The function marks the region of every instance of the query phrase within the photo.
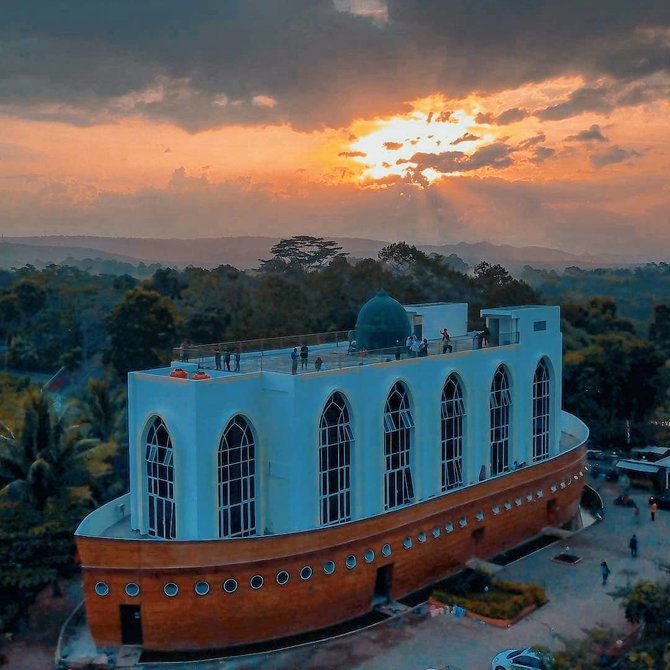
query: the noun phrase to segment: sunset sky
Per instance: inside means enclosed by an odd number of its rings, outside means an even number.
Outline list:
[[[428,243],[487,242],[546,246],[577,252],[636,254],[651,260],[670,260],[670,5],[667,0],[459,0],[2,0],[0,7],[0,232],[5,235],[88,235],[154,237],[201,237],[308,234]]]

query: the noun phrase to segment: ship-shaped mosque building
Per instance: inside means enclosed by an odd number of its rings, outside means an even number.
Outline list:
[[[550,528],[570,523],[577,515],[584,479],[587,428],[579,419],[561,409],[562,339],[558,306],[516,306],[481,310],[487,328],[481,333],[468,332],[466,303],[402,305],[382,291],[361,307],[354,333],[339,333],[193,348],[180,352],[170,367],[132,372],[128,381],[130,492],[94,511],[80,523],[76,536],[83,572],[88,625],[98,648],[137,643],[152,651],[217,649],[272,640],[328,627],[366,614],[378,604],[401,598],[461,569],[470,558],[490,558]],[[413,334],[426,347],[405,346]],[[451,339],[440,338],[446,328]]]

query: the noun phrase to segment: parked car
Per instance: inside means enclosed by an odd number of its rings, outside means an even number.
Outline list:
[[[552,659],[546,655],[531,648],[526,648],[522,649],[508,649],[499,653],[493,658],[491,666],[492,670],[543,670],[551,668],[552,663]]]

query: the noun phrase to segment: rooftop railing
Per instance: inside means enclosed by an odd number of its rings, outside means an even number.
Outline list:
[[[425,354],[421,351],[409,350],[403,341],[399,346],[373,350],[361,349],[348,339],[348,330],[336,332],[190,346],[173,348],[173,360],[197,364],[198,368],[235,374],[263,371],[269,371],[290,374],[301,374],[402,360],[442,355],[447,356],[457,353],[511,345],[519,342],[519,332],[484,338],[479,330],[460,337],[452,337],[446,348],[441,338],[429,340]],[[308,346],[307,358],[299,356],[302,345]],[[297,360],[293,360],[290,353],[297,348]],[[217,345],[219,349],[220,363],[217,368]]]

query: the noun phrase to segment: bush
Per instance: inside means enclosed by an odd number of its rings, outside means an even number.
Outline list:
[[[527,606],[544,604],[547,599],[543,588],[535,584],[526,584],[502,580],[497,580],[486,573],[481,571],[468,571],[468,576],[457,580],[451,579],[444,582],[432,594],[434,598],[448,605],[458,605],[474,613],[484,616],[497,619],[511,619],[515,617]],[[466,586],[472,587],[466,591]]]

